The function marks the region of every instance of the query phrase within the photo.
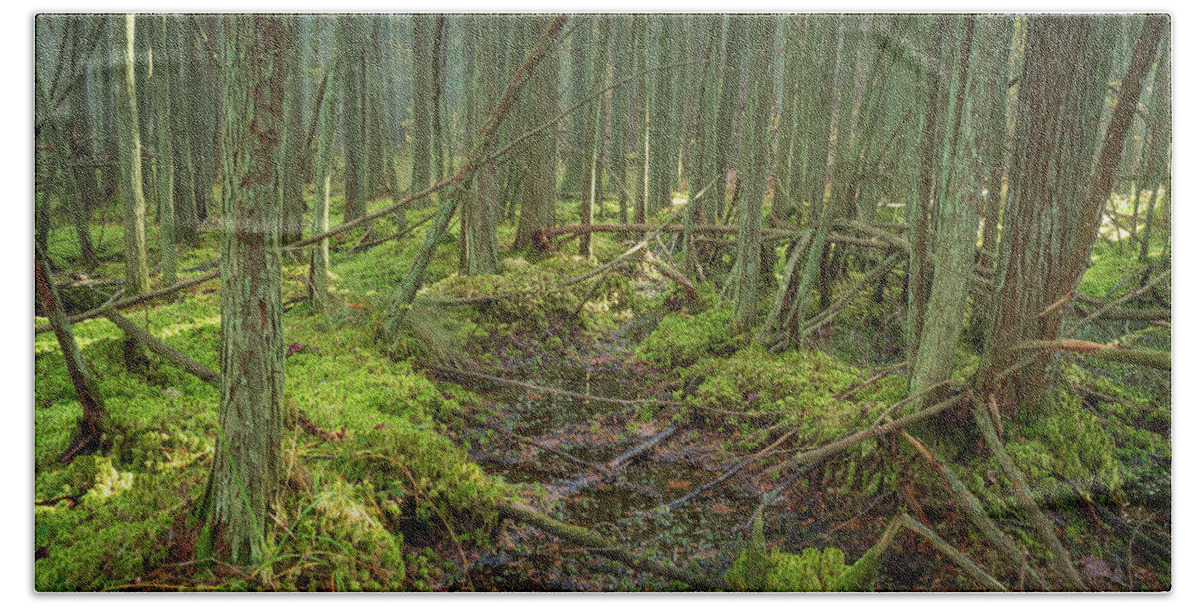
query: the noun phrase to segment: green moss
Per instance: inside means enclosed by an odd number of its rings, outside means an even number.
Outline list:
[[[669,314],[662,319],[655,330],[638,347],[638,355],[649,363],[663,370],[689,366],[703,358],[722,356],[737,347],[738,341],[731,334],[728,326],[732,311],[728,306],[708,309],[694,315],[678,314]]]
[[[834,590],[835,582],[846,569],[843,551],[832,546],[823,550],[810,547],[804,549],[799,555],[774,549],[766,551],[761,518],[756,521],[749,546],[741,552],[733,564],[725,573],[725,580],[734,591],[806,592]]]
[[[632,286],[627,278],[617,269],[598,278],[560,288],[555,287],[563,282],[583,275],[595,269],[600,264],[560,253],[532,264],[523,257],[507,257],[501,260],[502,270],[499,274],[471,276],[452,274],[422,290],[418,299],[427,298],[431,306],[443,311],[468,310],[466,318],[484,328],[517,323],[524,329],[536,330],[550,328],[553,324],[574,323],[593,334],[608,332],[630,316],[629,308],[633,298]],[[451,300],[520,292],[520,296],[502,298],[468,306],[438,306],[435,300]]]
[[[836,438],[864,417],[863,406],[896,397],[902,378],[888,378],[867,389],[839,402],[835,399],[849,388],[861,382],[866,376],[823,353],[813,350],[790,351],[780,354],[770,354],[756,342],[726,358],[707,357],[684,372],[685,378],[702,379],[692,398],[699,405],[724,409],[778,412],[800,423],[812,432],[807,438],[813,440]]]
[[[254,576],[210,580],[220,588],[330,589],[331,579],[339,590],[394,590],[433,585],[433,581],[405,569],[404,540],[396,522],[424,516],[437,543],[449,537],[446,521],[457,534],[469,533],[481,540],[495,517],[491,507],[507,490],[484,473],[446,434],[459,418],[461,404],[477,398],[461,388],[440,388],[406,361],[393,362],[380,353],[370,328],[296,310],[285,315],[285,339],[306,347],[287,358],[286,399],[319,427],[343,434],[341,441],[323,441],[298,431],[285,438],[285,452],[311,477],[313,489],[284,492],[276,508],[277,526],[271,529],[275,556],[260,566],[273,575],[265,582]],[[168,562],[189,558],[171,555],[173,539],[186,531],[182,526],[204,492],[217,425],[217,389],[163,362],[149,379],[131,375],[122,368],[121,333],[104,319],[78,323],[76,333],[84,355],[100,383],[114,427],[111,455],[82,457],[65,466],[55,460],[71,441],[80,412],[53,334],[38,335],[35,346],[35,499],[79,497],[74,509],[67,500],[35,509],[38,542],[48,556],[35,562],[35,580],[38,590],[94,590],[130,584]],[[219,316],[217,294],[193,293],[185,300],[129,315],[168,343],[214,369],[218,367]]]

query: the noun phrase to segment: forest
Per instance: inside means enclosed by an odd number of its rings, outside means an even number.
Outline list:
[[[1171,299],[1172,22],[1166,14],[41,14],[34,17],[34,590],[41,591],[1167,591],[1172,588]]]

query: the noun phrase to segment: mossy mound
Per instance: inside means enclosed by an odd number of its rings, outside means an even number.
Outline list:
[[[888,404],[903,397],[904,383],[901,376],[889,376],[850,397],[839,399],[840,395],[866,379],[868,375],[816,350],[799,350],[776,354],[768,353],[760,344],[754,343],[725,358],[713,357],[705,358],[683,372],[685,380],[694,378],[700,382],[691,398],[698,405],[730,410],[777,412],[812,431],[807,438],[814,441],[834,439],[860,422],[866,422],[869,411],[877,405]]]
[[[736,348],[739,342],[730,332],[728,324],[733,310],[727,306],[707,309],[694,315],[679,313],[668,314],[660,322],[656,328],[639,346],[638,355],[647,362],[661,369],[666,370],[689,366],[706,357],[717,357],[727,354]]]
[[[434,307],[441,301],[466,300],[483,296],[518,293],[522,295],[487,300],[471,304],[478,316],[474,319],[481,325],[521,323],[522,328],[536,330],[550,328],[552,324],[575,322],[592,334],[613,330],[615,324],[628,317],[633,297],[633,286],[618,267],[600,276],[566,286],[560,284],[585,275],[600,265],[581,257],[560,254],[532,263],[522,257],[509,257],[501,260],[502,270],[499,274],[471,276],[453,274],[421,290],[418,300],[425,299]]]
[[[430,557],[403,532],[415,522],[427,532],[418,544],[437,547],[446,542],[486,541],[496,502],[507,491],[473,463],[462,448],[446,437],[471,393],[439,387],[405,361],[393,362],[381,354],[370,329],[295,310],[285,315],[285,335],[292,352],[287,359],[285,394],[289,409],[303,414],[310,428],[290,430],[283,439],[289,490],[282,495],[267,535],[272,554],[261,564],[233,571],[217,568],[188,577],[187,585],[209,583],[217,589],[392,590],[432,587],[441,570],[427,566]],[[217,426],[218,390],[162,361],[145,377],[128,374],[122,366],[121,333],[110,322],[99,318],[76,325],[77,340],[100,385],[112,425],[110,454],[82,457],[65,466],[55,460],[71,441],[80,412],[53,334],[38,335],[35,346],[35,499],[46,504],[35,508],[36,541],[35,584],[38,590],[102,590],[171,579],[180,572],[167,565],[192,560],[195,525],[190,519],[207,483]],[[220,338],[217,295],[200,292],[182,301],[129,315],[167,343],[215,369]]]
[[[870,591],[880,568],[879,549],[871,551],[852,566],[846,564],[844,552],[836,547],[817,548],[805,547],[799,555],[774,548],[767,552],[761,519],[755,521],[750,545],[742,551],[723,577],[734,591],[797,592],[846,591]]]

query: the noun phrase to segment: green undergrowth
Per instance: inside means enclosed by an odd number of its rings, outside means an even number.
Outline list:
[[[768,413],[777,415],[771,420],[796,429],[795,441],[802,449],[821,446],[873,423],[887,406],[903,398],[906,388],[904,376],[890,375],[850,394],[846,393],[872,376],[819,351],[799,350],[771,355],[760,344],[754,343],[726,357],[710,356],[679,372],[685,386],[697,387],[684,399],[700,413],[720,421],[720,431],[730,434],[727,448],[743,452],[759,449],[770,438],[767,423],[722,412]],[[877,440],[862,441],[847,450],[844,457],[829,460],[821,465],[821,482],[824,489],[872,495],[881,487],[893,483],[897,474]]]
[[[523,257],[509,256],[501,259],[501,272],[490,275],[468,276],[455,273],[426,287],[419,295],[418,302],[424,299],[429,306],[449,309],[451,314],[457,313],[479,326],[501,331],[519,324],[523,330],[538,331],[563,323],[575,324],[593,336],[609,332],[632,315],[631,308],[634,297],[632,284],[621,267],[582,282],[560,287],[561,283],[583,276],[599,267],[601,262],[586,260],[579,256],[560,253],[532,263]],[[515,292],[521,295],[465,305],[443,304],[438,301],[474,298]]]
[[[638,356],[659,369],[668,370],[687,367],[706,357],[719,357],[731,352],[746,340],[730,335],[729,322],[733,310],[727,306],[707,309],[696,314],[674,313],[666,315],[650,335],[638,347]]]
[[[295,429],[284,437],[289,492],[283,492],[267,535],[273,552],[264,563],[232,572],[217,568],[188,579],[188,585],[209,585],[222,589],[300,589],[375,590],[432,588],[447,576],[440,549],[463,543],[485,543],[496,514],[491,506],[508,491],[487,475],[447,436],[473,395],[459,389],[441,389],[406,361],[394,362],[382,355],[359,309],[347,307],[323,317],[301,307],[285,314],[285,341],[294,347],[286,362],[286,403],[305,417],[311,431]],[[123,371],[121,333],[106,320],[96,319],[75,325],[77,340],[103,394],[113,426],[109,454],[81,457],[66,466],[56,460],[72,439],[80,411],[53,333],[40,334],[35,341],[35,499],[49,504],[35,507],[36,544],[46,555],[35,562],[35,585],[38,590],[101,590],[172,577],[171,564],[189,560],[194,542],[188,520],[207,482],[217,425],[218,390],[165,362],[158,362],[144,378]],[[127,315],[174,347],[216,370],[220,337],[218,295],[198,289],[181,301]]]
[[[775,548],[767,551],[762,521],[760,517],[755,522],[749,546],[741,552],[724,576],[734,591],[797,592],[842,591],[871,591],[881,565],[880,557],[873,550],[853,565],[846,565],[844,552],[836,547],[816,548],[807,546],[798,555]]]

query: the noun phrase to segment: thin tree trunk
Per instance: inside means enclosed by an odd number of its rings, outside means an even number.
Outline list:
[[[762,213],[767,177],[770,140],[769,126],[775,95],[774,87],[773,52],[776,23],[775,16],[754,16],[749,24],[749,39],[752,56],[749,78],[748,114],[742,136],[743,149],[741,155],[739,181],[746,186],[738,206],[739,226],[736,268],[736,302],[733,323],[734,328],[747,328],[755,321],[758,307],[759,278],[762,258]]]
[[[146,291],[149,285],[149,276],[145,239],[145,223],[146,203],[143,191],[142,152],[139,131],[136,85],[135,28],[135,16],[129,13],[123,21],[117,21],[117,27],[123,32],[124,64],[124,78],[119,89],[118,118],[118,147],[122,177],[125,276],[125,293],[129,296],[136,296]],[[124,343],[125,365],[130,372],[143,372],[148,364],[145,348],[137,342],[127,338]]]
[[[157,54],[158,60],[154,66],[151,84],[154,96],[156,143],[155,167],[160,215],[161,253],[161,273],[163,286],[171,286],[176,280],[176,266],[174,204],[174,150],[172,141],[171,116],[172,112],[171,97],[171,79],[177,64],[173,65],[176,55],[169,50],[165,23],[173,17],[163,16],[156,18],[153,24],[154,32],[154,45],[158,50]]]
[[[72,329],[59,303],[59,299],[51,279],[51,272],[41,249],[35,251],[35,288],[43,311],[49,319],[66,362],[68,372],[83,411],[78,424],[78,434],[69,447],[60,457],[60,462],[69,462],[76,456],[92,452],[101,448],[101,437],[109,428],[103,397],[91,375],[74,338]]]
[[[413,100],[412,161],[410,189],[415,192],[429,187],[431,174],[430,164],[433,135],[432,117],[434,42],[435,15],[417,14],[412,16],[412,90]]]

